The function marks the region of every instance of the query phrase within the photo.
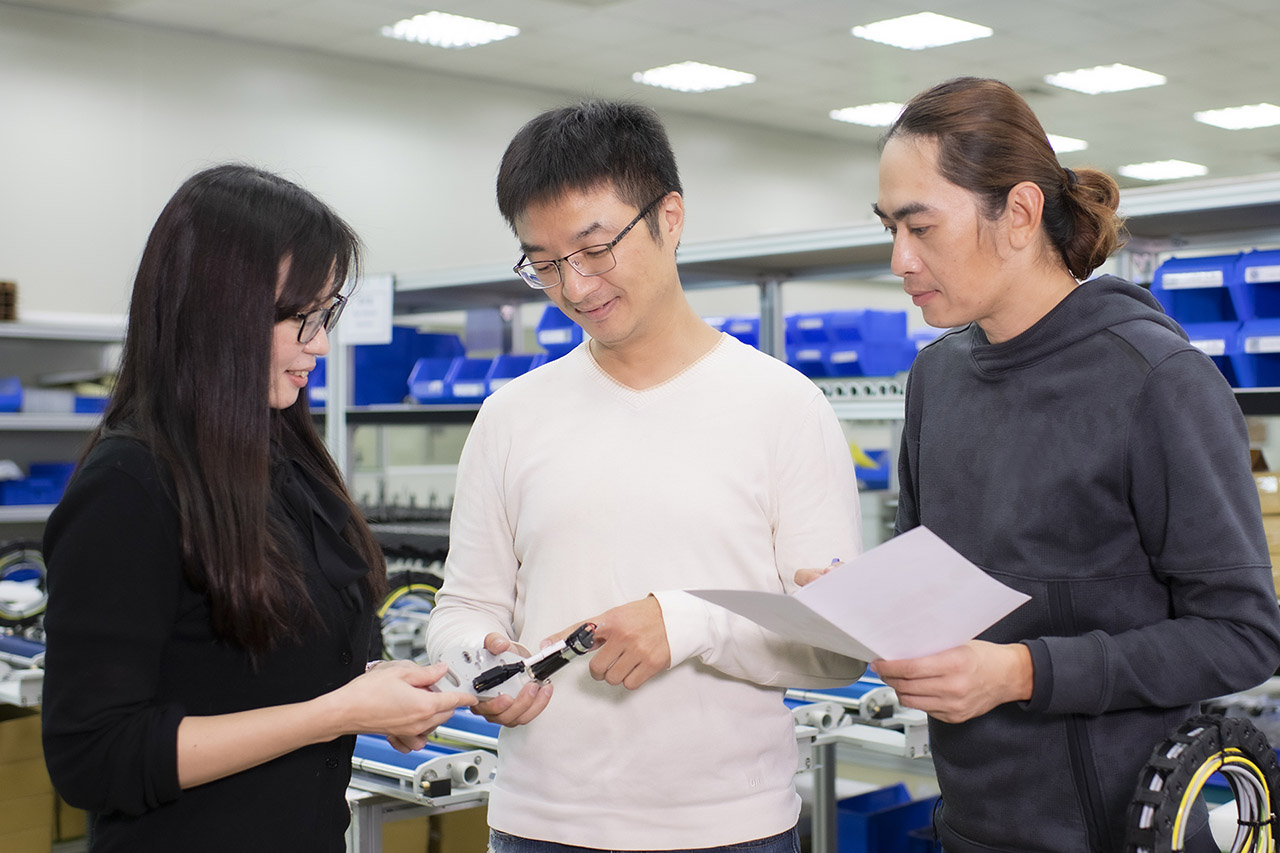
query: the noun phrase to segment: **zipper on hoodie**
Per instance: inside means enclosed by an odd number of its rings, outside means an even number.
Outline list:
[[[1090,849],[1096,851],[1106,850],[1108,838],[1106,812],[1093,783],[1098,777],[1089,742],[1086,719],[1082,714],[1065,715],[1067,742],[1071,761],[1073,781],[1083,809]],[[1073,609],[1066,584],[1054,581],[1049,588],[1049,600],[1051,621],[1060,636],[1072,636],[1076,629]]]

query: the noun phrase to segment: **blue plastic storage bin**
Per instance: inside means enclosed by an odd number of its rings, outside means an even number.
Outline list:
[[[536,341],[550,354],[553,359],[565,354],[580,344],[584,338],[582,328],[575,323],[555,305],[551,304],[546,306],[536,328]]]
[[[409,393],[414,401],[421,404],[440,404],[452,402],[446,383],[446,378],[456,358],[420,358],[415,364],[408,378]]]
[[[485,376],[486,393],[491,394],[512,379],[532,369],[536,364],[537,354],[502,354],[494,358]]]
[[[33,505],[56,504],[61,498],[65,485],[44,477],[29,477],[22,479],[0,481],[0,505]]]
[[[1237,322],[1220,322],[1216,323],[1191,323],[1183,324],[1191,343],[1207,354],[1233,387],[1240,387],[1231,355],[1239,346],[1239,333],[1243,324]]]
[[[73,460],[63,462],[34,462],[30,464],[28,471],[30,477],[46,479],[56,484],[59,490],[64,490],[74,472],[76,464]]]
[[[1238,255],[1171,258],[1160,265],[1153,275],[1151,291],[1164,308],[1167,314],[1182,325],[1238,321],[1244,317],[1238,309],[1234,285]]]
[[[913,801],[904,783],[897,784],[841,800],[837,804],[837,850],[841,853],[909,853],[912,840],[909,836],[910,831],[929,826],[937,797]]]
[[[450,402],[471,403],[482,401],[487,392],[487,375],[494,359],[460,357],[454,359],[445,377],[444,392]]]
[[[834,343],[830,346],[827,356],[828,375],[844,377],[861,376],[892,376],[909,369],[917,352],[916,343],[904,337],[896,340]]]
[[[323,409],[327,401],[326,364],[326,357],[317,357],[315,368],[308,377],[308,383],[306,389],[309,406],[313,409]]]
[[[352,398],[354,405],[366,405],[402,402],[409,392],[408,378],[418,359],[423,358],[463,356],[464,348],[460,338],[456,334],[420,333],[414,329],[396,326],[392,330],[392,341],[384,345],[358,345],[353,347],[353,367]]]
[[[1236,347],[1227,352],[1235,374],[1237,387],[1280,387],[1280,318],[1244,321],[1238,334]]]
[[[888,488],[891,475],[890,464],[890,454],[888,450],[865,450],[864,453],[876,464],[872,467],[866,467],[855,464],[855,471],[858,484],[860,490],[884,490]]]
[[[822,312],[797,313],[785,317],[788,343],[873,341],[894,342],[907,338],[907,315],[905,311],[890,311],[874,309],[850,309]]]
[[[1232,283],[1230,287],[1240,320],[1280,318],[1280,250],[1252,251],[1239,255],[1235,266]]]
[[[759,348],[759,338],[760,320],[758,316],[732,316],[725,318],[721,330],[736,338],[747,345]]]
[[[17,412],[21,410],[23,391],[20,381],[17,377],[0,377],[0,412]]]
[[[828,360],[830,345],[826,343],[813,342],[796,344],[787,346],[787,362],[803,374],[809,377],[825,377],[831,375],[829,371]]]
[[[76,396],[74,400],[73,411],[80,414],[100,414],[104,412],[109,398],[100,396],[93,397],[87,396]]]

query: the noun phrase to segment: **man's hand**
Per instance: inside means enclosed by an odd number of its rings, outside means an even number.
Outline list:
[[[593,656],[588,667],[593,678],[634,690],[658,673],[669,667],[671,659],[661,607],[656,598],[651,596],[616,607],[586,621],[595,623]],[[565,638],[584,623],[580,622],[544,640],[544,646]]]
[[[874,662],[870,667],[887,684],[894,689],[900,702],[906,707],[918,709],[943,722],[958,723],[972,719],[1005,702],[1030,700],[1032,693],[1034,674],[1029,650],[1021,643],[1000,645],[973,639],[965,644],[933,655],[912,659]]]
[[[551,699],[552,687],[550,683],[542,684],[531,682],[524,686],[516,696],[501,695],[492,699],[481,701],[472,708],[473,712],[494,723],[510,727],[520,726],[529,723],[539,715]],[[485,649],[495,655],[508,650],[512,644],[509,639],[498,633],[490,633],[485,640]]]
[[[802,587],[822,576],[828,573],[833,569],[844,564],[838,560],[833,560],[831,564],[823,568],[817,569],[801,569],[796,572],[794,576],[794,581],[796,585]]]

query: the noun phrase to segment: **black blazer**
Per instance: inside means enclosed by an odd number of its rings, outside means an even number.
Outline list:
[[[349,518],[345,505],[289,461],[273,465],[273,514],[294,529],[310,595],[321,619],[300,621],[300,641],[286,642],[262,657],[256,670],[243,650],[213,636],[208,597],[188,582],[180,566],[178,514],[168,474],[144,446],[126,437],[102,439],[78,471],[45,528],[44,550],[50,577],[43,715],[46,762],[55,786],[68,802],[94,813],[93,852],[112,851],[342,851],[350,813],[345,801],[354,736],[306,747],[246,771],[183,792],[177,783],[176,728],[184,716],[214,715],[307,700],[335,689],[361,673],[373,643],[373,609],[360,582],[369,569],[338,533]]]

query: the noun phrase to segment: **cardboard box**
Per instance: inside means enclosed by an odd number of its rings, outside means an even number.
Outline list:
[[[52,846],[54,808],[52,787],[43,757],[39,711],[0,704],[0,851],[7,853],[48,853]]]
[[[416,818],[400,819],[384,823],[382,827],[382,853],[427,853],[429,837],[429,817],[424,816]]]
[[[53,844],[51,822],[41,827],[10,833],[0,832],[0,849],[6,853],[49,853]]]
[[[488,841],[487,806],[478,806],[472,808],[432,815],[430,819],[432,828],[430,842],[429,853],[479,853],[488,849]]]
[[[53,808],[53,795],[51,792],[0,800],[0,835],[35,829],[48,827],[50,823],[49,817]],[[9,850],[0,844],[0,850]]]
[[[0,704],[0,764],[36,758],[43,759],[40,715],[38,710]]]

